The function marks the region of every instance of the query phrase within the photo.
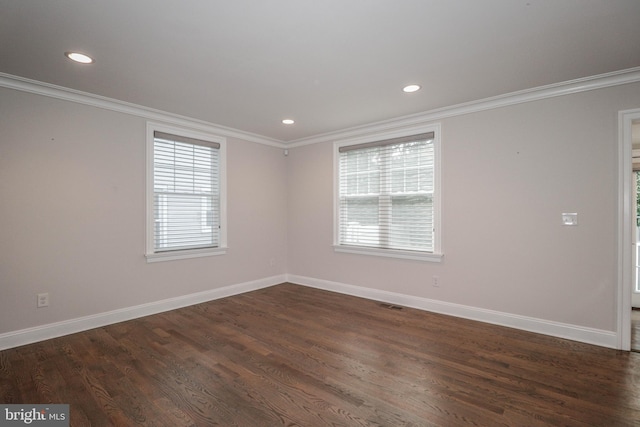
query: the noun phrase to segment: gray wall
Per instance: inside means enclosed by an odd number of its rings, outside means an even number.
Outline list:
[[[640,84],[634,83],[442,119],[443,263],[430,263],[337,253],[332,250],[333,216],[333,144],[329,142],[292,148],[285,158],[281,149],[228,137],[228,254],[220,256],[148,264],[145,260],[145,118],[8,89],[0,90],[0,334],[200,292],[287,273],[302,276],[609,331],[616,330],[617,111],[640,107]],[[579,212],[579,227],[561,226],[561,212]],[[36,293],[50,292],[51,307],[36,310]],[[431,287],[432,275],[440,276],[440,288]]]
[[[0,89],[0,285],[0,333],[76,318],[284,274],[286,266],[286,179],[285,158],[280,149],[232,138],[227,139],[228,199],[228,249],[227,255],[147,264],[145,257],[145,169],[146,119],[10,89]],[[36,309],[36,293],[49,292],[51,304],[48,308]]]
[[[504,107],[442,120],[442,263],[430,263],[337,253],[332,250],[333,210],[333,143],[302,146],[291,150],[288,163],[289,203],[288,270],[290,274],[541,319],[609,331],[616,330],[617,243],[617,111],[640,106],[640,84],[631,84]],[[578,227],[561,226],[562,212],[578,212]],[[439,276],[440,287],[432,287],[433,275]]]

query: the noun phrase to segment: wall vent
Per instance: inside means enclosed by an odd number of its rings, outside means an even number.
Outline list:
[[[403,307],[392,304],[385,303],[381,303],[380,306],[384,308],[395,310],[402,310],[403,308]]]

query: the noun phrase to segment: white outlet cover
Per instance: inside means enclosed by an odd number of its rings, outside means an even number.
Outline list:
[[[42,293],[37,295],[37,308],[48,307],[49,305],[49,294],[47,293]]]
[[[576,213],[562,213],[562,221],[563,225],[570,226],[577,226],[578,224],[578,214]]]

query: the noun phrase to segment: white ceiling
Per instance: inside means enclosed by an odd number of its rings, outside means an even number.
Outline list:
[[[287,142],[292,142],[334,131],[526,89],[640,66],[640,0],[169,0],[0,0],[0,72],[66,87],[185,116]],[[64,51],[77,50],[95,57],[95,65],[77,65],[64,57]],[[409,83],[420,83],[422,91],[405,95],[400,88]],[[291,127],[280,123],[284,117],[297,120]]]

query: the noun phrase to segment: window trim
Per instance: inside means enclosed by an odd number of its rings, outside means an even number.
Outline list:
[[[227,248],[227,228],[226,201],[227,197],[226,174],[226,138],[190,129],[177,127],[153,122],[147,122],[146,133],[146,241],[145,256],[148,263],[220,255],[226,254]],[[212,142],[219,145],[220,218],[220,243],[218,247],[212,248],[201,248],[183,249],[171,251],[155,252],[154,247],[154,135],[156,131],[188,138]]]
[[[441,124],[435,124],[407,127],[397,130],[377,133],[365,136],[335,141],[333,153],[334,170],[333,174],[334,182],[333,194],[334,212],[333,217],[334,225],[333,247],[335,252],[396,258],[432,262],[441,262],[444,255],[442,251],[442,231],[441,208],[442,201],[441,188],[441,166],[442,162],[441,139]],[[365,247],[339,244],[339,217],[340,202],[339,185],[340,175],[339,161],[340,155],[339,151],[341,147],[373,143],[380,141],[411,136],[430,132],[434,132],[434,191],[433,195],[434,211],[434,239],[433,252],[416,251]]]

